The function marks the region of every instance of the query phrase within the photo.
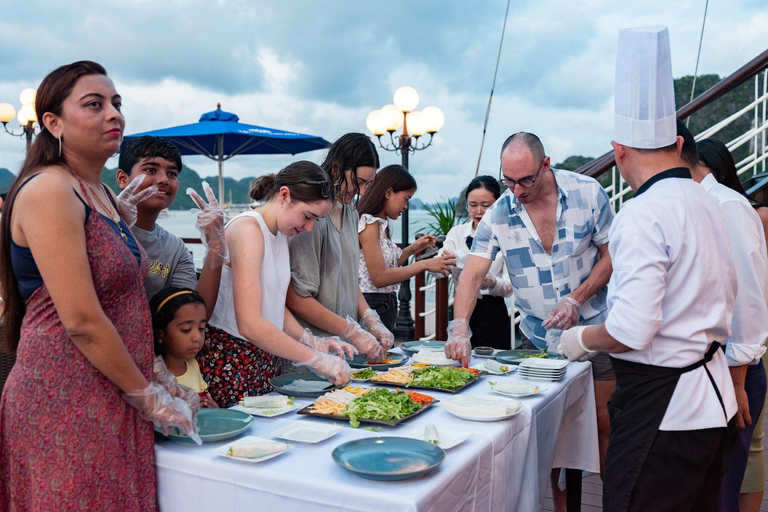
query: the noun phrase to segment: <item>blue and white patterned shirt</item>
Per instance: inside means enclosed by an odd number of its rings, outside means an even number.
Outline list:
[[[486,213],[478,226],[471,253],[492,260],[499,251],[503,253],[514,292],[515,304],[521,315],[521,330],[539,348],[546,348],[546,332],[541,323],[557,303],[570,294],[584,282],[599,259],[598,246],[608,243],[610,225],[615,214],[606,192],[595,179],[571,172],[552,168],[558,190],[556,233],[553,242],[551,255],[544,250],[541,240],[524,206],[520,204],[510,190],[506,191]],[[607,288],[603,287],[582,306],[580,324],[601,323],[605,318]]]

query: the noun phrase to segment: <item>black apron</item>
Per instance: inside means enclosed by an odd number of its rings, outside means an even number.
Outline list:
[[[717,342],[713,342],[702,360],[682,368],[655,366],[610,357],[618,384],[608,404],[611,428],[604,484],[604,512],[622,512],[628,510],[632,493],[681,375],[703,366],[713,386],[727,420],[724,404],[718,388],[706,364],[711,360],[721,345]]]

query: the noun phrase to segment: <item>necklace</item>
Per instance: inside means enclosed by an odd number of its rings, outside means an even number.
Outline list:
[[[105,204],[102,200],[97,192],[93,188],[90,184],[86,183],[86,185],[90,190],[92,194],[103,210],[107,212],[107,214],[113,222],[117,227],[123,239],[127,241],[127,236],[123,230],[122,226],[120,225],[120,221],[121,217],[109,200],[110,199],[106,199],[109,204]]]
[[[128,241],[128,238],[120,223],[121,218],[119,213],[108,198],[109,205],[105,204],[101,199],[99,195],[90,184],[86,183],[70,168],[69,171],[77,180],[81,185],[85,185],[91,192],[93,196],[102,208],[117,227],[124,241]],[[82,190],[91,204],[90,205],[93,209],[93,204],[85,188],[82,188]]]

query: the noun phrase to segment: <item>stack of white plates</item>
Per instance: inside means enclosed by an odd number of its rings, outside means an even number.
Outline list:
[[[564,360],[541,359],[537,358],[531,358],[522,362],[518,367],[518,374],[532,380],[555,381],[562,379],[566,373],[568,361]]]

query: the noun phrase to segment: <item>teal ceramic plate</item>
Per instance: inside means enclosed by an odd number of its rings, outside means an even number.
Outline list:
[[[270,383],[277,392],[288,396],[310,398],[316,398],[336,388],[332,383],[327,380],[312,373],[303,373],[299,374],[283,374],[270,380]],[[296,382],[298,381],[307,381],[305,382]]]
[[[351,441],[338,446],[332,453],[333,460],[341,467],[363,478],[375,480],[391,481],[408,479],[420,476],[432,470],[443,462],[446,452],[438,446],[422,440],[402,437],[375,437]]]
[[[535,350],[517,349],[519,350],[507,350],[496,352],[495,357],[496,360],[502,363],[507,364],[519,365],[523,361],[527,360],[526,356],[537,354],[541,351]],[[548,359],[555,359],[560,360],[564,359],[562,355],[558,354],[549,354]]]
[[[367,359],[363,356],[359,354],[355,355],[353,359],[347,359],[347,360],[351,368],[371,368],[378,371],[385,371],[391,368],[401,366],[407,363],[409,359],[408,355],[401,354],[394,352],[388,352],[384,358],[390,358],[396,362],[393,363],[375,364],[368,364]]]
[[[203,443],[208,443],[226,440],[237,436],[249,428],[254,421],[251,415],[240,411],[225,409],[199,409],[197,416],[197,421],[198,431]],[[189,437],[180,433],[178,429],[174,428],[166,437],[174,441],[184,443],[194,444],[194,441]],[[156,427],[155,430],[162,434],[162,431]]]
[[[406,353],[412,356],[414,354],[425,348],[427,349],[440,350],[444,350],[445,344],[447,342],[439,341],[413,341],[409,342],[405,342],[398,346],[398,347]]]

